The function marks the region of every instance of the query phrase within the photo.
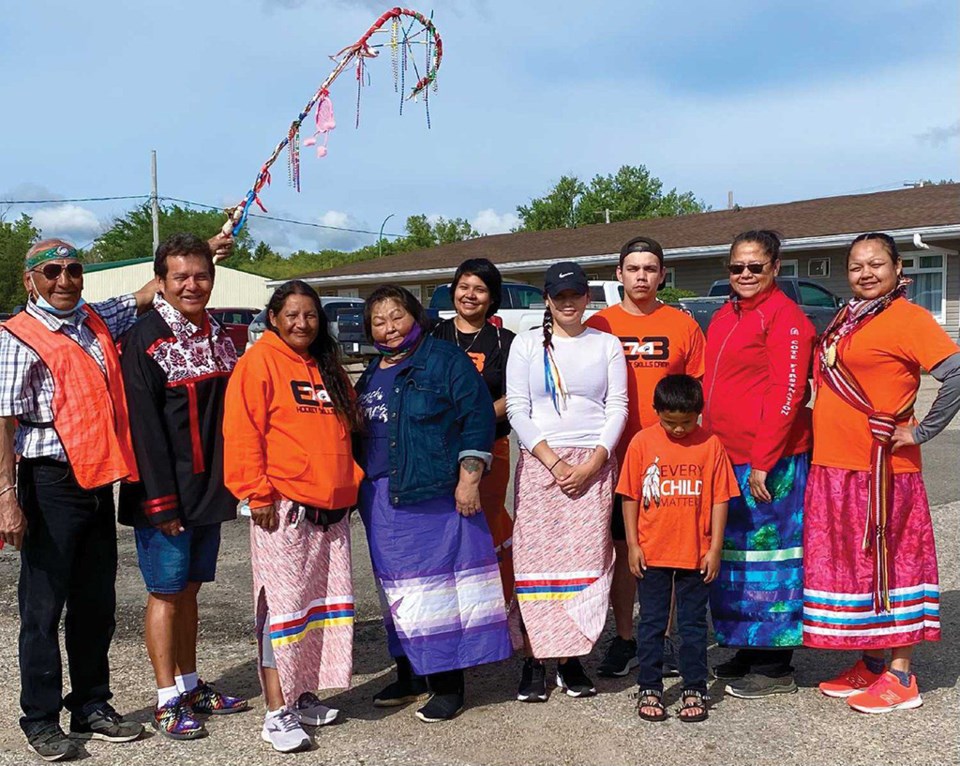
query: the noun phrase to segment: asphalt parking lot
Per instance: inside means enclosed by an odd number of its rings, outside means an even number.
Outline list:
[[[361,525],[354,520],[354,572],[357,607],[354,686],[348,690],[328,693],[328,704],[342,709],[340,723],[317,730],[313,751],[282,757],[259,739],[263,702],[256,675],[247,520],[225,525],[217,583],[201,591],[200,673],[226,691],[251,697],[253,711],[209,721],[210,737],[195,742],[175,743],[149,732],[140,741],[124,745],[88,744],[89,764],[120,765],[308,763],[327,764],[492,764],[778,764],[955,764],[960,756],[957,688],[960,664],[960,421],[924,449],[925,475],[933,512],[941,570],[943,641],[920,648],[915,664],[925,704],[918,710],[884,716],[862,716],[817,693],[816,683],[850,663],[845,654],[800,650],[795,658],[799,694],[752,702],[723,697],[720,683],[715,686],[715,703],[708,722],[689,726],[672,717],[664,724],[642,723],[634,712],[632,679],[598,680],[599,696],[579,701],[553,692],[546,704],[527,705],[514,701],[521,663],[516,659],[467,672],[468,709],[453,722],[427,725],[415,720],[412,707],[380,711],[369,704],[373,695],[392,673]],[[138,720],[148,722],[155,700],[154,684],[142,637],[144,594],[130,530],[121,527],[118,626],[111,655],[116,708]],[[17,619],[16,588],[19,561],[11,550],[0,551],[0,662],[8,671],[0,695],[0,764],[41,763],[26,748],[18,726]],[[680,689],[669,683],[665,700],[673,707]],[[729,652],[714,648],[710,653],[711,664],[726,658]],[[593,677],[600,650],[584,664]],[[921,401],[929,405],[931,393],[926,387]]]

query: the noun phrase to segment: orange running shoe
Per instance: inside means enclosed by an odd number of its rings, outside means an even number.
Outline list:
[[[915,676],[911,674],[909,687],[904,687],[898,678],[888,671],[884,674],[867,689],[847,698],[847,704],[855,710],[866,713],[886,713],[902,709],[911,709],[919,707],[923,704],[918,688]]]
[[[824,695],[835,698],[846,698],[868,688],[883,675],[871,672],[867,667],[864,661],[860,658],[855,665],[839,674],[836,678],[820,683],[819,688]]]

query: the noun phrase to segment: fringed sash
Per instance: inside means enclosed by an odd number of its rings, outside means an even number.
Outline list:
[[[913,413],[915,397],[895,414],[881,412],[874,407],[866,393],[843,362],[842,352],[854,334],[905,293],[907,281],[903,280],[892,292],[871,301],[863,302],[852,301],[839,312],[818,343],[817,384],[822,381],[845,403],[867,416],[872,439],[870,473],[868,481],[868,508],[862,546],[865,551],[873,547],[875,577],[874,588],[874,605],[877,613],[890,612],[889,551],[886,538],[886,526],[891,504],[891,492],[893,484],[892,455],[890,443],[897,425],[908,421]]]

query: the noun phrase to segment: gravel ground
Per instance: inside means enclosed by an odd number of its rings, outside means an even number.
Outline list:
[[[865,716],[850,712],[842,702],[820,696],[815,684],[850,663],[849,655],[801,650],[796,655],[798,694],[756,702],[723,698],[721,684],[713,686],[716,702],[708,722],[688,727],[673,717],[661,726],[642,722],[634,715],[632,680],[598,680],[599,696],[579,701],[554,692],[546,704],[528,706],[514,701],[520,663],[515,659],[467,672],[468,708],[456,721],[428,726],[414,719],[412,707],[382,711],[369,705],[370,697],[389,679],[391,670],[362,528],[353,523],[357,608],[354,687],[328,697],[328,703],[343,710],[340,723],[316,731],[314,750],[291,757],[299,763],[362,764],[692,764],[955,764],[960,756],[957,716],[960,649],[956,641],[960,620],[960,483],[957,479],[960,423],[956,423],[923,452],[941,565],[943,642],[922,647],[915,663],[925,703],[921,709],[888,716]],[[279,763],[283,759],[259,739],[262,702],[255,668],[247,521],[225,524],[217,583],[201,591],[200,664],[201,674],[224,690],[251,697],[253,711],[209,721],[210,737],[190,743],[174,743],[148,731],[142,741],[123,745],[90,742],[86,750],[95,763],[156,766],[210,763],[250,764]],[[111,654],[116,708],[146,724],[155,701],[153,680],[142,639],[144,595],[130,529],[121,528],[118,627]],[[0,551],[0,663],[10,670],[9,684],[0,698],[0,764],[41,762],[25,750],[18,724],[16,556],[9,550]],[[665,700],[672,708],[680,689],[668,684]],[[710,664],[724,660],[730,652],[712,648]],[[932,391],[925,385],[919,410],[929,406]],[[593,677],[599,650],[585,665]]]

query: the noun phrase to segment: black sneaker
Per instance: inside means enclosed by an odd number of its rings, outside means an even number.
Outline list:
[[[528,657],[524,662],[517,697],[518,701],[529,702],[542,702],[547,700],[546,679],[546,670],[543,662]]]
[[[558,664],[556,682],[558,687],[571,697],[588,697],[596,694],[596,689],[585,673],[579,658],[570,658],[563,664]]]
[[[112,742],[128,742],[136,739],[143,733],[144,725],[131,721],[124,721],[120,715],[107,703],[103,703],[85,716],[75,714],[71,714],[70,730],[71,736],[84,739],[94,739]]]
[[[757,699],[775,695],[796,693],[798,688],[792,675],[772,677],[751,673],[741,679],[732,682],[725,687],[726,694],[743,699]]]
[[[749,673],[751,668],[750,665],[744,663],[737,660],[736,655],[733,658],[726,662],[716,665],[713,669],[713,675],[716,680],[737,680],[741,679]]]
[[[70,760],[76,758],[80,755],[80,751],[76,744],[69,739],[58,724],[50,724],[28,735],[28,749],[47,761],[52,761]]]
[[[375,694],[373,698],[373,706],[378,707],[395,707],[426,699],[430,693],[425,678],[414,674],[408,659],[404,657],[396,657],[395,661],[397,666],[397,680]]]
[[[597,669],[598,675],[604,677],[623,677],[639,664],[637,656],[637,643],[634,639],[626,640],[616,634],[608,646],[604,657]]]
[[[680,676],[679,667],[679,650],[676,642],[671,636],[665,636],[663,650],[662,677],[669,678]]]
[[[429,723],[451,720],[460,714],[464,707],[464,694],[452,693],[447,694],[433,694],[425,705],[416,711],[415,716],[422,721]]]

